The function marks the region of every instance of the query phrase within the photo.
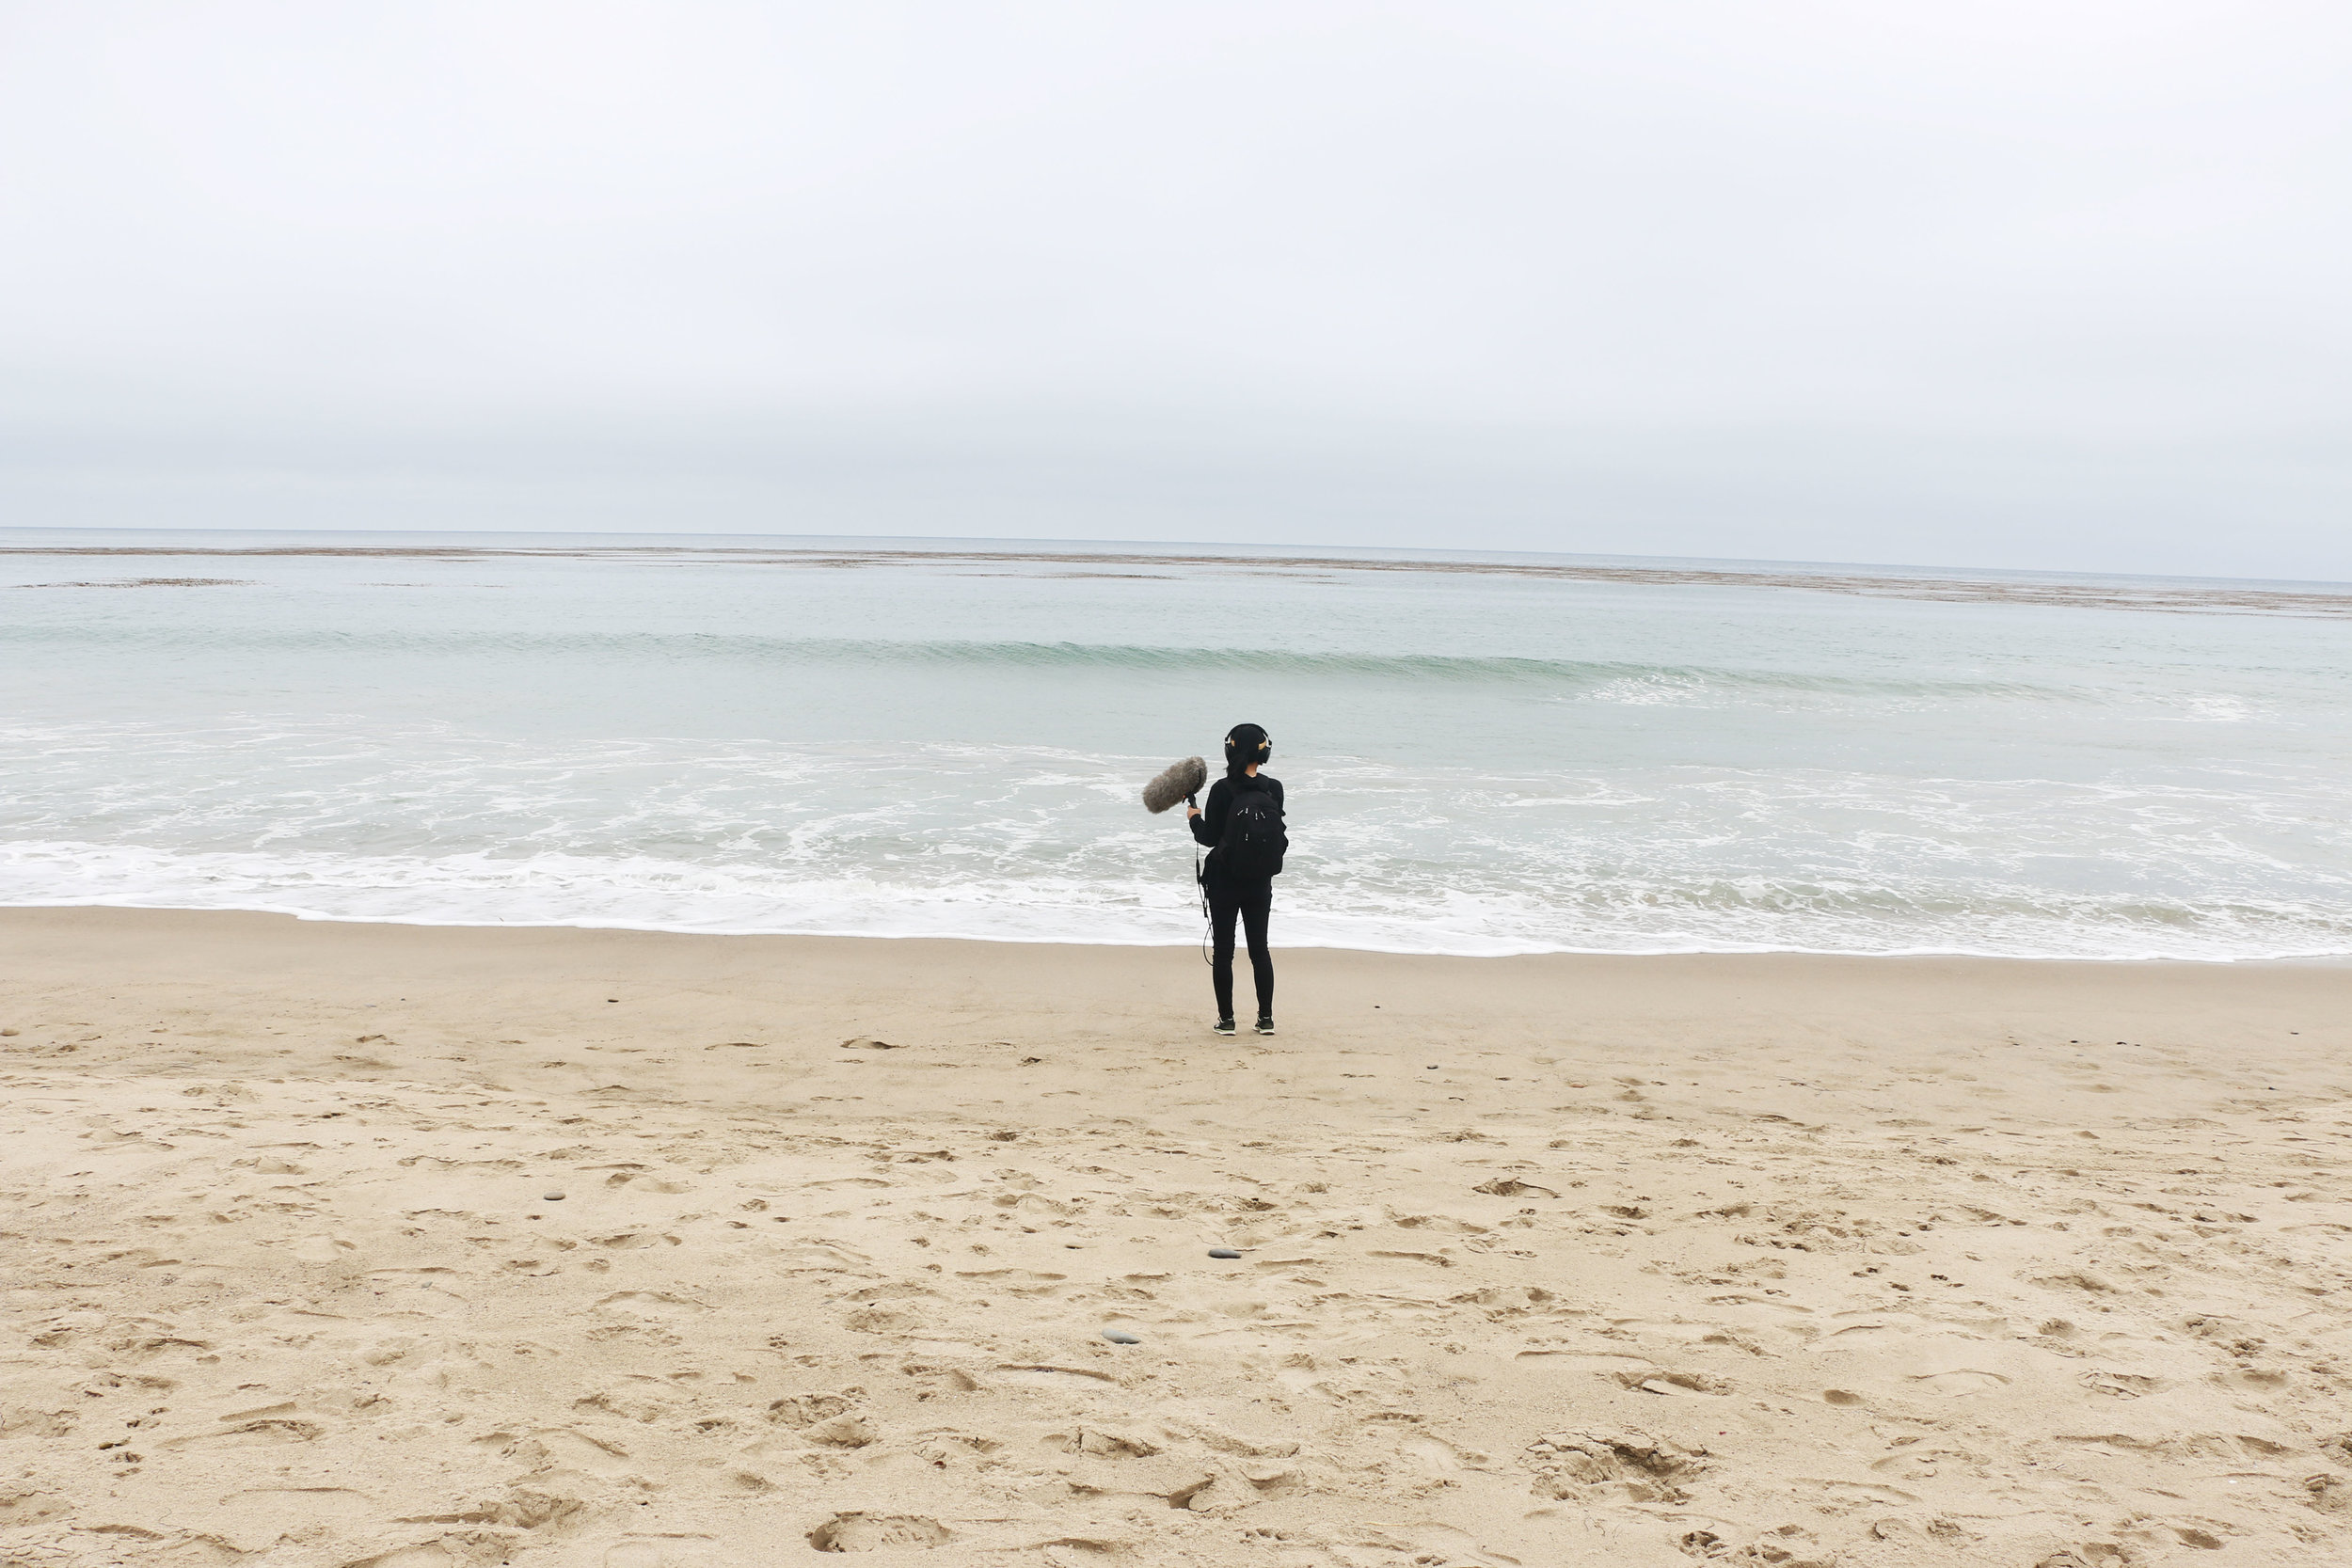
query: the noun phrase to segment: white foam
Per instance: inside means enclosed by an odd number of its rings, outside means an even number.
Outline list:
[[[476,926],[558,926],[720,933],[926,937],[1130,945],[1193,942],[1201,931],[1185,859],[1151,880],[977,878],[914,887],[869,877],[797,875],[788,867],[560,854],[408,857],[246,851],[183,853],[85,843],[0,844],[0,903],[20,906],[102,906],[262,911],[315,919]],[[1879,914],[1756,883],[1711,909],[1655,889],[1593,890],[1575,902],[1454,891],[1403,909],[1345,883],[1310,876],[1281,886],[1277,934],[1282,945],[1480,956],[1552,952],[1647,953],[1719,952],[1936,953],[2039,958],[2239,959],[2327,957],[2352,951],[2344,927],[2317,910],[2147,908],[2126,922],[2110,906],[2040,898],[1963,919],[1943,909],[1936,923]]]

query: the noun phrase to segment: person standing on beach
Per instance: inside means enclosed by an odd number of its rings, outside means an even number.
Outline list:
[[[1257,1000],[1257,1034],[1272,1036],[1274,975],[1267,936],[1272,877],[1280,872],[1286,847],[1283,786],[1260,769],[1270,757],[1270,738],[1260,725],[1237,724],[1225,738],[1226,776],[1211,787],[1205,808],[1190,806],[1187,819],[1197,842],[1211,850],[1199,875],[1214,934],[1213,978],[1217,1012],[1215,1033],[1230,1037],[1235,1033],[1232,967],[1236,916],[1246,928]]]

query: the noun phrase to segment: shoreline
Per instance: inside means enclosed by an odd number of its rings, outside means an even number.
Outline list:
[[[2352,1556],[2352,966],[1732,955],[1468,958],[1278,949],[1277,1037],[1210,1037],[1207,974],[1189,950],[315,922],[246,912],[0,909],[0,1213],[13,1269],[0,1291],[0,1543],[28,1561],[255,1561],[706,1568],[870,1547],[882,1562],[1015,1557],[1053,1564],[1258,1564],[1273,1541],[1297,1568],[1600,1560],[1653,1568],[1719,1558],[1854,1568],[2172,1560],[2225,1544],[2249,1560],[2321,1567]]]
[[[701,928],[613,921],[465,921],[443,918],[332,914],[278,907],[224,907],[90,901],[0,903],[0,916],[83,911],[282,919],[300,925],[389,927],[429,930],[611,933],[739,941],[971,943],[985,946],[1124,951],[1196,951],[1200,939],[1075,942],[1055,937],[974,936],[920,932],[837,931],[783,931],[739,928]],[[2033,964],[2239,966],[2352,966],[2352,950],[2199,957],[2166,954],[2099,955],[2004,953],[1964,948],[1908,948],[1864,952],[1837,949],[1791,947],[1529,948],[1483,953],[1450,952],[1317,942],[1276,943],[1276,952],[1357,954],[1370,957],[1472,962],[1513,959],[1774,958],[1873,961],[1951,961]]]

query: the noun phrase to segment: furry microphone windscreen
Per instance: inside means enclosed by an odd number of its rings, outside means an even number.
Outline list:
[[[1154,814],[1162,813],[1198,792],[1206,784],[1207,766],[1201,757],[1194,756],[1173,764],[1147,784],[1142,790],[1142,800],[1148,811]]]

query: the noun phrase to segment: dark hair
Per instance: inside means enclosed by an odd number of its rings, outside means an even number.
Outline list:
[[[1270,738],[1263,728],[1253,723],[1244,723],[1234,726],[1225,738],[1224,745],[1228,779],[1237,781],[1244,777],[1248,767],[1264,764],[1270,757]]]

